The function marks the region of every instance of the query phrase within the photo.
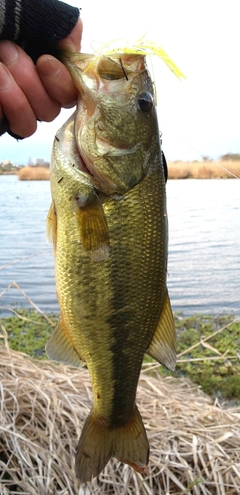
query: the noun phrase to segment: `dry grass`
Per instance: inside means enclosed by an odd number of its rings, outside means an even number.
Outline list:
[[[169,179],[181,179],[192,178],[197,179],[232,178],[235,176],[240,177],[240,162],[228,160],[226,161],[220,160],[219,163],[210,161],[194,162],[184,162],[180,161],[168,163],[168,175]],[[50,171],[47,167],[25,166],[19,171],[18,176],[20,180],[50,180]]]
[[[36,495],[89,495],[93,494],[184,495],[236,495],[240,493],[240,407],[223,408],[218,402],[203,394],[199,388],[187,379],[163,378],[156,372],[157,364],[144,364],[138,387],[137,400],[149,438],[151,451],[148,476],[142,476],[135,472],[128,466],[112,459],[98,478],[89,483],[81,485],[75,477],[74,468],[75,452],[82,427],[91,406],[92,398],[91,386],[88,371],[84,369],[77,369],[44,361],[36,361],[21,353],[10,350],[4,325],[0,323],[0,494]],[[17,284],[13,282],[4,292],[8,291],[12,286],[39,312],[38,308]]]
[[[88,371],[45,362],[32,360],[27,356],[9,349],[5,330],[2,324],[2,344],[0,350],[0,493],[6,495],[11,493],[26,495],[32,494],[49,495],[132,494],[158,494],[227,495],[239,493],[240,481],[240,408],[223,409],[189,381],[185,379],[162,378],[154,371],[149,375],[150,364],[146,365],[139,382],[137,401],[146,427],[151,449],[149,469],[149,476],[140,476],[129,467],[112,458],[101,475],[90,483],[81,486],[75,477],[74,470],[75,451],[82,426],[91,406],[91,386]]]
[[[209,161],[197,162],[168,162],[168,173],[169,179],[184,179],[188,178],[201,179],[228,178],[234,178],[232,174],[235,176],[240,177],[240,162],[227,160],[227,161],[220,160],[219,163]]]
[[[19,181],[20,180],[49,180],[50,178],[50,172],[49,168],[45,167],[27,166],[22,168],[21,168],[18,174]]]

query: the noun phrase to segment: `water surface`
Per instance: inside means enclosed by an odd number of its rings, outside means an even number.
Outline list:
[[[169,245],[168,286],[173,309],[188,315],[198,312],[216,314],[233,312],[240,315],[240,190],[239,180],[180,180],[167,182],[169,229]],[[19,181],[16,176],[0,176],[0,293],[5,290],[10,283],[15,281],[42,311],[47,312],[59,310],[55,291],[54,272],[54,261],[51,246],[47,245],[45,235],[45,222],[50,203],[50,183],[46,181]],[[14,287],[0,298],[1,308],[11,305],[28,306],[27,301]],[[9,314],[4,309],[4,315]]]

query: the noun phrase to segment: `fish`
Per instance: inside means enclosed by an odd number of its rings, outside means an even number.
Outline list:
[[[47,220],[47,236],[54,248],[56,289],[60,308],[60,316],[56,327],[46,346],[48,358],[78,367],[85,363],[90,373],[93,397],[93,404],[82,430],[76,453],[75,469],[77,478],[84,483],[99,475],[112,457],[129,465],[140,473],[147,473],[149,458],[149,443],[136,400],[137,386],[145,353],[169,369],[174,371],[176,360],[176,332],[167,287],[168,223],[166,205],[166,166],[162,154],[156,107],[155,89],[143,54],[122,52],[105,55],[66,54],[64,61],[79,92],[76,111],[58,131],[54,140],[50,169],[50,177],[52,201]]]

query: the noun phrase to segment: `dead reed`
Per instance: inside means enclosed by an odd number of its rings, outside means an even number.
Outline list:
[[[185,179],[189,178],[198,179],[213,179],[222,178],[224,179],[229,178],[240,177],[240,162],[228,160],[220,160],[218,163],[209,161],[193,162],[185,162],[181,161],[171,162],[168,163],[168,175],[169,179]],[[26,166],[19,171],[18,176],[20,180],[50,180],[50,173],[49,168],[32,166]]]
[[[0,327],[0,495],[16,494],[21,495],[89,495],[93,494],[144,495],[236,495],[240,493],[240,407],[225,408],[201,392],[200,388],[187,379],[164,378],[158,373],[156,364],[144,363],[138,387],[137,400],[149,438],[151,452],[149,466],[149,475],[139,475],[128,466],[112,459],[98,478],[89,483],[81,485],[75,477],[74,468],[75,452],[82,427],[92,403],[91,383],[87,369],[77,369],[44,361],[33,360],[26,355],[9,349],[7,334],[3,318]],[[19,291],[26,301],[40,313],[38,308],[17,284],[13,281],[0,296],[12,287]],[[47,315],[43,315],[47,321],[51,323]],[[216,349],[212,349],[214,358]]]
[[[19,181],[20,180],[49,180],[50,178],[50,172],[49,168],[45,167],[30,166],[26,166],[26,167],[21,168],[18,174]]]
[[[180,161],[168,163],[168,173],[169,179],[188,179],[186,178],[201,179],[234,178],[234,176],[240,177],[240,162],[228,160],[220,160],[218,163],[209,161],[195,162],[184,162]]]
[[[110,461],[101,475],[90,483],[81,486],[76,479],[74,472],[74,460],[78,439],[91,405],[91,387],[88,371],[31,359],[25,355],[9,349],[6,332],[1,324],[0,369],[0,493],[6,495],[11,493],[25,495],[33,494],[48,495],[119,494],[160,494],[227,495],[240,493],[240,407],[225,409],[201,392],[198,387],[186,379],[163,378],[153,369],[152,365],[146,365],[139,382],[137,400],[149,438],[151,451],[148,475],[143,476],[136,473],[128,466],[122,464],[114,459]]]

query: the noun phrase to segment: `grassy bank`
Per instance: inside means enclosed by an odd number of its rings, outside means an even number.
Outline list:
[[[73,495],[78,493],[98,495],[105,493],[109,495],[129,494],[214,495],[232,495],[239,492],[239,471],[240,409],[237,405],[237,396],[233,403],[216,400],[203,393],[200,387],[187,378],[192,371],[181,366],[195,366],[194,378],[201,383],[201,372],[205,370],[209,382],[212,376],[226,376],[226,381],[234,375],[239,383],[239,359],[238,355],[240,327],[239,322],[229,325],[231,317],[221,317],[217,318],[201,316],[186,318],[176,314],[176,323],[178,334],[178,362],[176,376],[163,376],[160,367],[148,362],[144,362],[137,389],[137,401],[150,443],[149,473],[140,475],[113,457],[101,474],[86,485],[80,485],[75,475],[74,463],[79,436],[92,404],[92,390],[89,373],[85,368],[76,369],[70,366],[58,365],[45,358],[44,347],[58,317],[54,315],[48,316],[25,310],[10,318],[3,319],[0,328],[0,469],[0,486],[4,493]],[[220,380],[213,396],[223,397]],[[42,359],[31,359],[28,355],[12,350],[14,347]],[[198,358],[194,358],[195,349],[199,349]],[[215,385],[212,381],[213,392]]]
[[[175,319],[178,337],[177,347],[178,359],[177,367],[174,373],[168,371],[161,367],[157,368],[163,376],[187,377],[202,387],[203,391],[214,397],[229,401],[240,402],[240,362],[239,358],[240,338],[240,321],[231,323],[233,320],[233,316],[222,316],[218,317],[199,315],[186,318],[175,314]],[[13,316],[3,319],[4,325],[7,332],[9,344],[12,349],[24,352],[32,357],[40,359],[47,359],[45,353],[45,345],[55,326],[58,316],[53,314],[47,317],[31,310],[18,310],[19,316]]]
[[[150,443],[150,455],[148,472],[142,475],[115,459],[111,459],[101,474],[85,485],[76,480],[74,465],[78,439],[92,404],[92,390],[88,371],[83,368],[75,369],[69,366],[57,365],[49,361],[32,359],[21,353],[9,349],[4,330],[2,329],[0,348],[0,405],[0,492],[4,494],[13,494],[98,495],[102,494],[115,495],[125,494],[192,495],[231,495],[239,493],[239,473],[240,407],[225,407],[202,392],[199,387],[185,378],[162,377],[149,363],[144,365],[144,370],[140,376],[137,393],[137,401]]]
[[[49,180],[50,178],[50,172],[49,168],[45,167],[30,166],[26,166],[26,167],[21,168],[18,174],[18,175],[19,180],[28,180],[26,181],[35,180]]]
[[[168,175],[169,179],[202,179],[233,178],[233,174],[238,177],[240,177],[240,161],[228,160],[219,160],[219,165],[210,161],[204,161],[200,162],[196,161],[192,162],[185,162],[181,161],[171,162],[168,163]]]
[[[233,316],[229,315],[218,316],[198,315],[186,318],[181,316],[175,315],[175,320],[178,338],[177,345],[178,361],[176,370],[173,374],[162,368],[159,370],[164,376],[169,374],[176,377],[187,376],[194,382],[200,385],[205,393],[217,398],[240,403],[240,358],[239,354],[240,342],[240,320],[234,320]]]

